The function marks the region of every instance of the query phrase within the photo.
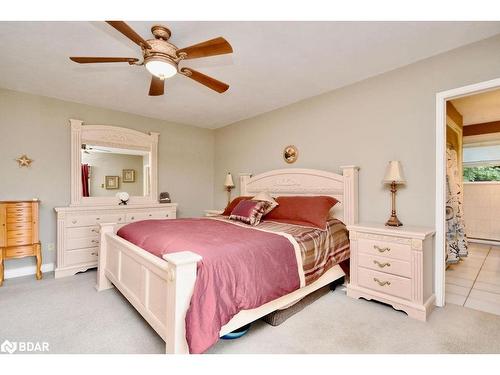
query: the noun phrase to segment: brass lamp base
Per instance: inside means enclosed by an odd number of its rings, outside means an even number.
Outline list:
[[[396,212],[396,198],[397,186],[395,181],[394,180],[391,184],[391,190],[392,206],[391,215],[389,219],[385,224],[387,226],[393,226],[398,227],[403,225],[399,220],[397,217]]]
[[[403,225],[397,217],[396,215],[391,215],[391,216],[385,224],[387,226],[393,226],[398,227]]]

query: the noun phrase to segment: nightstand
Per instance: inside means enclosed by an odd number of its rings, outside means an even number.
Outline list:
[[[204,210],[205,216],[206,217],[211,217],[220,215],[225,211],[223,210],[215,210],[211,209],[213,210]]]
[[[410,317],[420,320],[425,321],[434,307],[433,280],[434,230],[429,228],[405,226],[399,227],[390,227],[377,223],[367,223],[348,226],[350,241],[350,282],[347,288],[347,295],[353,298],[373,299],[390,305],[399,310],[405,311]]]

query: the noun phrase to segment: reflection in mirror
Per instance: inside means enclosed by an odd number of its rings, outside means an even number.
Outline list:
[[[117,192],[126,192],[131,196],[145,196],[149,195],[150,183],[149,162],[150,164],[149,152],[140,150],[124,149],[95,145],[85,144],[81,145],[82,197],[114,197]]]

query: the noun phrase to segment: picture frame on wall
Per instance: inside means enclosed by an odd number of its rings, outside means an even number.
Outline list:
[[[122,174],[122,181],[125,183],[131,183],[135,182],[135,170],[133,169],[123,169]]]
[[[105,176],[105,188],[109,190],[110,189],[118,189],[119,187],[119,176]]]

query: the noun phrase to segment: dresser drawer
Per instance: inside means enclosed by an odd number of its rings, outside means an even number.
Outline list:
[[[411,281],[410,279],[376,271],[361,267],[358,267],[358,284],[366,288],[405,299],[411,299]]]
[[[6,258],[10,258],[28,256],[33,256],[35,255],[34,246],[19,246],[21,247],[8,248],[5,250],[5,254]]]
[[[129,222],[152,219],[168,219],[175,218],[175,212],[170,210],[166,211],[155,211],[132,213],[127,214],[126,217],[126,221]]]
[[[91,237],[93,238],[99,235],[100,231],[99,227],[97,226],[87,226],[83,227],[71,227],[67,229],[67,235],[69,239],[84,238]]]
[[[100,242],[98,235],[93,237],[81,238],[68,238],[67,242],[67,246],[66,249],[69,250],[86,248],[99,246]]]
[[[32,237],[30,236],[22,236],[24,237],[20,237],[7,239],[7,246],[12,246],[27,245],[32,243]]]
[[[94,248],[89,248],[67,251],[64,255],[64,260],[65,266],[71,266],[76,265],[93,263],[97,264],[99,247],[92,247]]]
[[[32,233],[31,228],[30,229],[22,230],[8,230],[7,233],[7,239],[11,239],[25,237],[32,237]]]
[[[8,211],[10,209],[26,208],[30,208],[32,207],[32,203],[28,202],[17,202],[15,203],[8,203],[6,206]]]
[[[27,215],[31,216],[32,209],[29,205],[28,207],[7,207],[6,211],[7,215],[8,216],[23,215]]]
[[[22,214],[7,214],[7,219],[6,217],[7,224],[18,223],[31,223],[32,221],[32,216],[30,212],[30,214],[26,214],[20,213]]]
[[[27,230],[31,230],[32,228],[32,223],[30,222],[16,222],[12,223],[9,223],[7,227],[7,230],[10,231]]]
[[[383,257],[364,254],[359,254],[358,261],[359,266],[375,270],[381,272],[407,277],[411,277],[411,265],[409,262]]]
[[[392,242],[380,241],[368,239],[358,239],[358,252],[373,255],[382,256],[390,258],[403,260],[409,262],[411,259],[411,248],[409,244],[403,244]]]
[[[66,225],[68,227],[90,226],[94,226],[100,223],[120,223],[125,221],[125,216],[121,214],[103,214],[101,215],[81,215],[70,216],[67,218]]]

